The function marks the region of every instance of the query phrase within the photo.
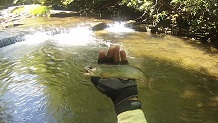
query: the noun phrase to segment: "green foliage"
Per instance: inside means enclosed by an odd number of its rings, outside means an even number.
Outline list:
[[[30,10],[30,13],[35,16],[36,15],[40,16],[43,15],[47,14],[49,12],[50,8],[46,6],[40,6],[38,7],[37,7],[33,9]]]
[[[15,5],[28,4],[38,4],[39,2],[39,0],[13,0],[13,3],[11,4]]]
[[[15,14],[19,14],[24,11],[24,7],[20,7],[18,8],[13,10],[12,13]]]
[[[0,0],[0,5],[20,5],[35,4],[49,5],[53,5],[56,6],[54,5],[66,7],[74,1],[75,0]]]
[[[73,2],[75,0],[66,0],[62,1],[62,4],[66,6]]]
[[[23,14],[23,13],[36,16],[37,14],[37,16],[41,16],[47,14],[49,12],[50,8],[47,6],[33,5],[27,5],[29,6],[24,6],[18,7],[12,11],[12,13],[17,14]]]
[[[12,0],[0,0],[0,9],[6,8],[11,5],[11,3],[14,1]]]
[[[207,37],[206,40],[210,38],[218,38],[218,4],[217,0],[175,0],[171,1],[171,4],[175,9],[176,14],[181,15],[182,15],[184,19],[183,20],[187,21],[188,24],[189,22],[189,30],[195,33],[201,34],[201,36]]]
[[[122,4],[126,4],[127,6],[132,7],[141,11],[148,11],[152,9],[153,9],[153,2],[148,0],[122,0]]]
[[[214,38],[218,38],[218,1],[216,0],[122,0],[122,3],[139,10],[144,12],[144,13],[141,17],[145,20],[149,20],[155,24],[156,25],[160,24],[162,25],[168,23],[167,25],[172,28],[179,28],[180,31],[185,30],[191,32],[194,36],[195,34],[202,35],[199,37]]]
[[[153,17],[153,24],[155,24],[155,25],[159,23],[161,21],[166,19],[168,15],[168,12],[167,11],[163,11],[160,13],[154,14]]]
[[[217,18],[218,16],[217,12],[218,8],[218,5],[217,0],[173,0],[171,3],[173,6],[178,8],[179,7],[182,9],[178,10],[177,8],[177,13],[185,13],[189,18],[193,20],[193,24],[195,25],[196,23],[197,25],[205,22],[206,20],[207,22],[209,21],[213,18]],[[193,17],[190,17],[191,16]]]
[[[66,7],[74,1],[75,0],[38,0],[41,4],[46,5],[53,5],[62,6]]]
[[[0,0],[0,5],[6,5],[4,4],[12,3],[14,1],[12,0]]]

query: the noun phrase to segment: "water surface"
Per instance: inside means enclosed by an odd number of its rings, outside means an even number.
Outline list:
[[[152,91],[146,87],[139,87],[139,97],[143,104],[142,108],[149,123],[182,123],[186,122],[195,123],[205,122],[206,123],[218,123],[218,79],[215,71],[217,66],[216,61],[217,55],[213,55],[205,52],[205,50],[192,45],[181,39],[172,36],[156,35],[150,35],[149,33],[139,32],[122,27],[116,30],[116,23],[110,28],[106,30],[95,32],[90,31],[90,23],[98,20],[87,18],[82,18],[48,19],[42,18],[38,20],[28,20],[26,25],[14,29],[15,32],[21,30],[29,32],[24,35],[24,41],[5,47],[0,49],[0,122],[32,122],[72,123],[109,123],[117,121],[112,102],[105,96],[97,91],[88,78],[83,76],[84,66],[95,64],[100,49],[106,49],[112,44],[118,44],[127,51],[130,64],[140,68],[154,79]],[[6,30],[8,34],[11,31]]]

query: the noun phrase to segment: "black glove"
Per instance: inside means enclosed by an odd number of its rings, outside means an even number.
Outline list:
[[[103,79],[105,78],[92,77],[91,80],[92,82],[99,91],[111,98],[114,104],[116,105],[125,100],[132,97],[137,97],[138,95],[137,86],[135,81],[133,80],[126,80],[114,78]]]

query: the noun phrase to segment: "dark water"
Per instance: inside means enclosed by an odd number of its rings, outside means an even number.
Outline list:
[[[186,45],[179,43],[176,44],[172,41],[165,37],[155,36],[137,32],[124,28],[120,30],[111,28],[105,31],[95,32],[90,31],[86,24],[91,20],[87,19],[84,25],[78,24],[80,19],[72,19],[74,24],[70,24],[66,25],[68,18],[64,21],[47,21],[47,23],[54,23],[54,27],[39,23],[35,28],[24,28],[31,33],[24,36],[25,41],[14,44],[0,49],[0,122],[5,123],[11,122],[26,123],[37,123],[41,122],[56,123],[111,123],[117,121],[112,102],[105,96],[97,91],[88,78],[83,77],[84,66],[92,64],[96,64],[96,60],[100,49],[107,49],[110,44],[119,44],[123,49],[127,50],[130,64],[139,67],[154,79],[152,91],[146,87],[139,87],[139,97],[143,104],[143,108],[146,118],[149,123],[182,123],[186,122],[193,123],[218,123],[218,78],[209,74],[202,73],[191,67],[184,66],[183,62],[177,62],[173,61],[165,54],[166,59],[162,59],[154,53],[161,54],[156,52],[164,52],[171,53],[171,56],[180,51],[171,52],[176,45],[178,49],[190,50]],[[165,48],[166,44],[159,43],[168,42],[168,52]],[[162,49],[160,49],[160,45],[163,45]],[[64,23],[61,27],[61,22]]]

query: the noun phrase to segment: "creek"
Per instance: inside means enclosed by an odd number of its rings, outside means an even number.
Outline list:
[[[140,68],[150,77],[154,80],[152,84],[152,90],[146,87],[138,87],[139,97],[143,104],[142,108],[148,123],[182,123],[186,122],[193,123],[217,123],[218,109],[218,55],[209,52],[205,49],[197,44],[190,43],[191,41],[168,35],[153,35],[147,32],[137,32],[132,29],[123,27],[122,23],[117,23],[106,20],[97,20],[92,18],[76,17],[71,17],[67,18],[45,18],[27,19],[23,20],[24,25],[0,31],[1,38],[5,38],[11,34],[17,43],[0,48],[0,122],[5,123],[11,122],[34,123],[44,122],[59,123],[115,123],[117,120],[113,105],[110,99],[97,91],[88,78],[83,75],[84,67],[88,65],[96,64],[99,50],[107,50],[110,45],[120,45],[122,49],[127,51],[129,63]],[[90,23],[101,21],[111,23],[110,27],[104,30],[94,32],[90,30]],[[16,39],[16,35],[23,36]]]

